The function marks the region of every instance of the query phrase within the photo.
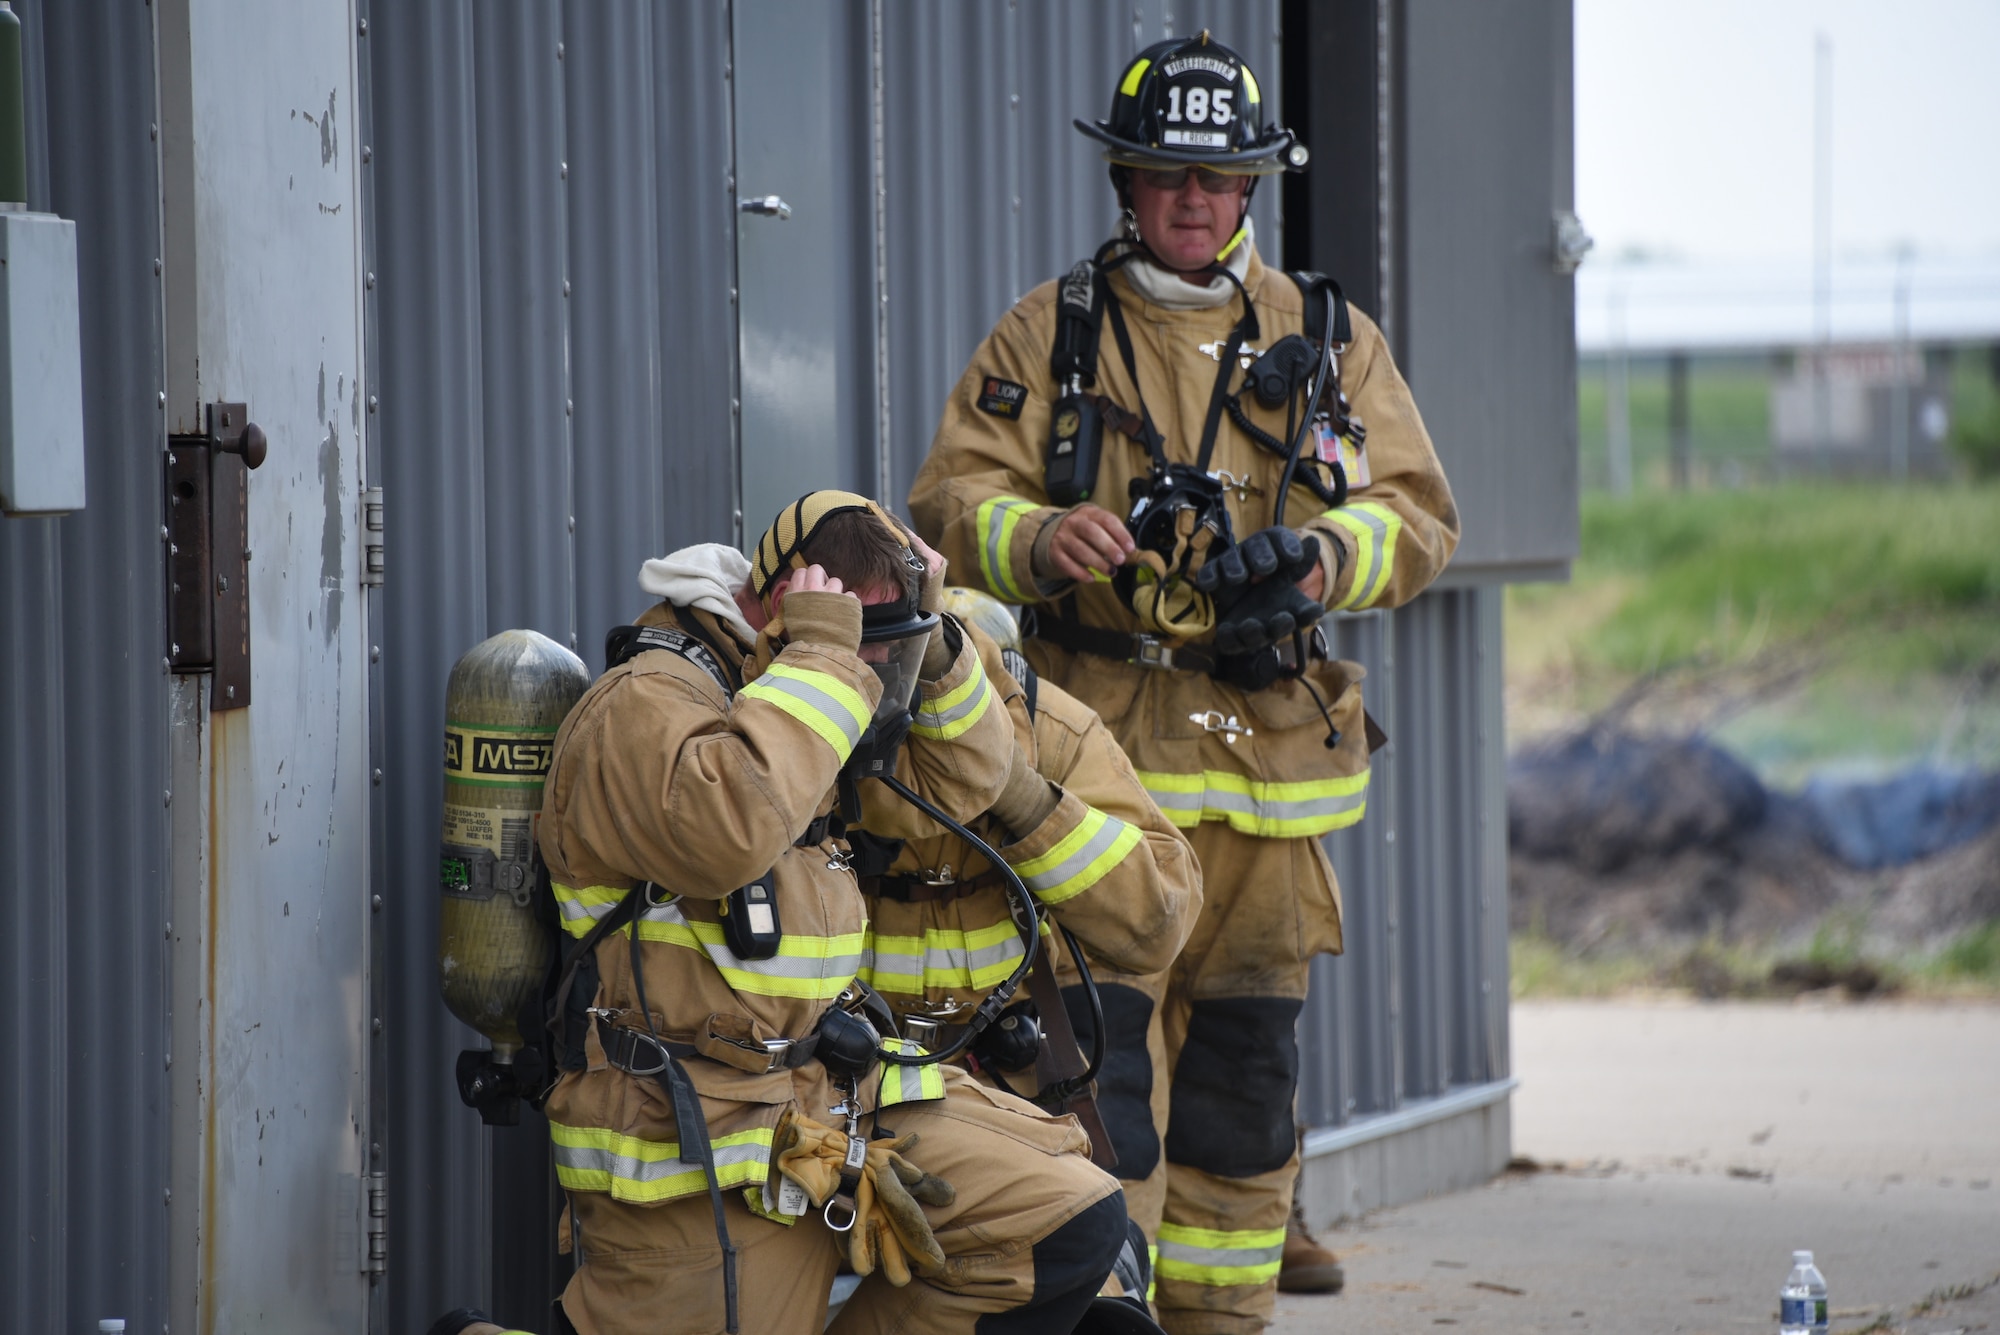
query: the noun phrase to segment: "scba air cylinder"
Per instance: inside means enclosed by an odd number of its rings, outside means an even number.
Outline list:
[[[523,1044],[520,1020],[524,1004],[537,997],[555,947],[551,926],[538,913],[536,897],[540,868],[536,837],[545,780],[559,726],[590,683],[588,672],[577,655],[535,631],[510,629],[481,642],[457,661],[447,683],[440,879],[439,977],[444,1001],[452,1013],[491,1041],[493,1050],[462,1053],[458,1069],[461,1096],[491,1122],[510,1123],[519,1115],[513,1100],[533,1078],[517,1082],[510,1067]]]

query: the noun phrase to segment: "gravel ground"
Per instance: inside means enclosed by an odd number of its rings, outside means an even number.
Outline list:
[[[1323,1237],[1344,1259],[1349,1291],[1335,1298],[1281,1297],[1277,1332],[1413,1330],[1458,1325],[1489,1332],[1740,1332],[1776,1329],[1776,1294],[1794,1248],[1812,1247],[1829,1282],[1836,1331],[2000,1332],[2000,1264],[2000,1006],[1697,1004],[1662,1000],[1612,1003],[1516,1003],[1513,1013],[1516,1151],[1545,1167],[1507,1175],[1482,1189],[1374,1214]],[[1952,1290],[1981,1290],[1924,1308],[1927,1297]]]

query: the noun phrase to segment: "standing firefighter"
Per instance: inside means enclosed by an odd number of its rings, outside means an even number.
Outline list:
[[[895,1061],[922,1056],[870,1023],[859,983],[866,920],[841,817],[858,815],[860,781],[894,774],[951,819],[983,813],[1008,777],[1011,731],[971,644],[927,602],[936,562],[872,501],[843,492],[815,492],[785,510],[760,544],[755,568],[728,547],[700,546],[648,564],[640,582],[663,601],[607,639],[607,670],[568,716],[556,740],[538,835],[568,944],[552,1003],[560,1079],[546,1100],[558,1179],[568,1194],[578,1266],[562,1302],[581,1335],[819,1331],[840,1253],[865,1277],[834,1330],[984,1332],[1068,1329],[1096,1294],[1126,1238],[1119,1184],[1088,1161],[1082,1130],[950,1068]]]
[[[1299,1065],[1295,1033],[1313,955],[1341,949],[1338,888],[1318,838],[1362,818],[1371,747],[1356,665],[1329,659],[1318,622],[1326,611],[1398,606],[1428,586],[1455,548],[1459,518],[1429,439],[1379,330],[1325,279],[1267,269],[1257,252],[1247,204],[1260,176],[1306,164],[1305,146],[1265,119],[1257,81],[1239,56],[1204,33],[1147,48],[1119,77],[1107,121],[1077,126],[1104,147],[1123,225],[1095,257],[1021,299],[976,351],[950,401],[909,503],[920,530],[1002,599],[1032,605],[1029,656],[1040,673],[1096,709],[1123,746],[1156,803],[1190,835],[1203,871],[1204,909],[1161,1002],[1172,1078],[1166,1150],[1170,1173],[1156,1271],[1162,1320],[1173,1333],[1261,1331],[1272,1312],[1298,1165],[1293,1107]]]

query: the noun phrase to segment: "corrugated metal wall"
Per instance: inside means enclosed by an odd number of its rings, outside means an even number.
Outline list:
[[[1374,759],[1367,817],[1359,826],[1326,839],[1344,894],[1345,954],[1317,959],[1301,1030],[1300,1119],[1310,1126],[1334,1126],[1508,1074],[1503,700],[1500,687],[1501,593],[1496,587],[1431,593],[1399,611],[1340,618],[1334,627],[1335,652],[1367,667],[1366,700],[1391,741]]]
[[[361,54],[371,97],[373,383],[379,388],[371,479],[385,488],[387,581],[381,598],[384,941],[391,1233],[386,1329],[419,1329],[444,1308],[475,1300],[535,1328],[548,1292],[546,1135],[530,1113],[519,1129],[489,1132],[459,1103],[451,1077],[457,1051],[483,1043],[448,1016],[436,997],[436,882],[444,680],[457,656],[492,632],[525,625],[575,647],[595,670],[604,632],[644,606],[633,577],[643,559],[695,540],[732,540],[735,472],[732,444],[734,214],[729,196],[728,12],[718,5],[463,3],[370,6]]]
[[[163,671],[162,368],[152,9],[118,0],[15,0],[25,37],[30,208],[77,221],[88,508],[65,518],[0,519],[0,851],[8,942],[0,969],[14,1042],[0,1105],[0,1324],[22,1331],[77,1331],[106,1316],[126,1316],[133,1330],[158,1330],[166,1302],[166,1035],[164,954],[168,679]]]

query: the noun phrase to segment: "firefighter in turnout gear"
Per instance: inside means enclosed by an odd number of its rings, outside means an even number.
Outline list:
[[[1022,298],[978,348],[950,399],[909,501],[919,532],[999,598],[1028,607],[1027,655],[1037,671],[1101,715],[1159,807],[1190,836],[1203,872],[1203,913],[1172,974],[1162,1007],[1169,1061],[1168,1190],[1155,1270],[1161,1321],[1173,1333],[1261,1331],[1272,1313],[1298,1162],[1293,1112],[1299,1063],[1295,1034],[1313,955],[1342,948],[1338,888],[1319,838],[1362,819],[1375,731],[1362,710],[1359,665],[1331,659],[1318,620],[1327,612],[1394,607],[1418,595],[1442,569],[1458,541],[1458,515],[1434,450],[1379,329],[1324,279],[1269,269],[1258,252],[1247,205],[1261,175],[1305,165],[1305,146],[1265,119],[1256,77],[1237,55],[1205,33],[1149,47],[1118,76],[1108,120],[1077,126],[1102,146],[1124,214],[1117,234],[1089,261]]]
[[[1102,1144],[1096,1156],[1124,1182],[1129,1213],[1149,1239],[1157,1228],[1166,1188],[1161,1138],[1166,1110],[1165,1052],[1158,1007],[1169,968],[1194,925],[1200,905],[1200,875],[1187,840],[1147,795],[1128,759],[1097,717],[1059,687],[1039,680],[1019,653],[1018,629],[998,601],[973,589],[951,589],[945,599],[980,649],[986,676],[1014,729],[1008,785],[973,829],[999,851],[1084,953],[1098,998],[1095,1009],[1065,940],[1045,938],[1048,983],[1031,976],[1021,1018],[1033,1017],[1039,1039],[1017,1049],[999,1042],[976,1045],[969,1061],[985,1080],[1060,1110],[1076,1109]],[[871,919],[862,974],[897,1012],[907,1038],[921,1030],[947,1040],[979,1000],[1014,967],[1023,949],[1011,902],[982,855],[881,791],[868,793],[864,822],[870,834],[894,838],[879,853],[893,858],[882,875],[861,877]],[[1098,1057],[1094,1101],[1070,1101],[1065,1093],[1087,1093],[1087,1079],[1063,1089],[1050,1088],[1083,1073],[1087,1054]]]
[[[566,719],[555,743],[538,835],[568,947],[548,1005],[559,1077],[545,1104],[578,1263],[562,1303],[581,1335],[668,1332],[819,1332],[841,1254],[866,1278],[834,1325],[837,1332],[1066,1330],[1097,1292],[1127,1235],[1120,1184],[1089,1162],[1082,1128],[944,1066],[886,1064],[881,1051],[921,1056],[856,1013],[866,920],[838,807],[853,808],[853,775],[865,760],[958,819],[985,812],[1008,779],[1011,726],[971,642],[918,602],[927,568],[941,564],[871,500],[817,491],[781,513],[752,564],[730,548],[708,544],[645,564],[640,585],[662,601],[607,639],[607,669]]]

